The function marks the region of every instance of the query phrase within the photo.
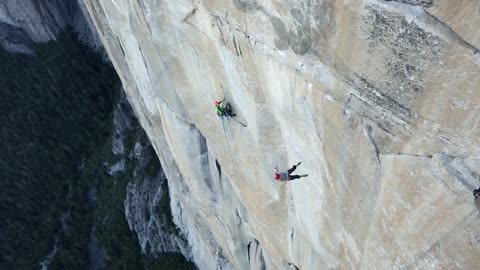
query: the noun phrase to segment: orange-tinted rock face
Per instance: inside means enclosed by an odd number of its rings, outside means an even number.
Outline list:
[[[351,1],[345,0],[305,1],[245,0],[223,1],[169,1],[85,0],[112,60],[122,79],[128,98],[156,150],[169,181],[176,221],[190,240],[193,256],[200,268],[271,269],[295,268],[304,269],[421,269],[475,269],[478,262],[480,221],[470,192],[480,184],[480,123],[479,86],[480,60],[476,43],[476,16],[480,3],[465,1],[453,7],[451,1]],[[272,176],[273,167],[286,168],[302,160],[297,174],[309,173],[309,177],[286,183],[276,182]],[[218,119],[211,103],[223,98],[230,102],[237,116],[235,120]]]

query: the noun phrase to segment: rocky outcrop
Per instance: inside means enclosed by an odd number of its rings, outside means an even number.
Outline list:
[[[168,188],[164,174],[161,171],[156,177],[140,179],[138,170],[145,170],[145,167],[139,165],[134,169],[133,178],[127,188],[127,196],[125,200],[125,213],[127,221],[131,230],[136,232],[139,239],[140,246],[143,253],[156,256],[166,252],[175,253],[181,253],[188,259],[192,259],[191,253],[188,244],[185,239],[178,230],[173,222],[169,211],[167,211],[170,206],[168,194]],[[148,151],[138,143],[135,145],[136,159],[141,163],[142,158],[146,160],[157,157],[153,156],[145,156]]]
[[[55,40],[60,31],[64,30],[68,26],[78,33],[81,40],[96,50],[101,52],[103,48],[100,40],[94,29],[92,22],[88,15],[83,1],[71,0],[27,0],[21,1],[8,0],[0,2],[0,46],[10,52],[31,54],[33,43],[43,43],[51,40]]]
[[[479,185],[480,164],[478,72],[480,72],[476,25],[480,5],[473,1],[397,1],[368,0],[358,1],[335,0],[315,1],[237,0],[227,1],[84,1],[123,83],[129,100],[159,157],[169,183],[174,220],[190,243],[194,260],[200,269],[388,269],[411,268],[449,269],[453,268],[476,269],[480,220],[471,199],[471,191]],[[308,178],[281,184],[274,181],[271,174],[274,166],[286,168],[299,160],[303,162],[298,171],[309,174]],[[212,100],[225,98],[232,104],[238,120],[218,119],[212,108]]]
[[[140,249],[150,260],[165,253],[181,253],[188,259],[192,259],[191,251],[185,238],[173,223],[171,215],[167,181],[154,152],[139,125],[123,93],[120,99],[116,105],[113,115],[112,146],[111,152],[116,158],[104,163],[108,175],[115,176],[121,174],[126,174],[128,179],[124,201],[125,216],[129,229],[137,234]]]

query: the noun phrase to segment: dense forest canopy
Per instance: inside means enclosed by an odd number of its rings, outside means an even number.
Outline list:
[[[102,57],[80,43],[72,31],[65,31],[55,41],[34,46],[35,55],[12,54],[0,49],[0,121],[1,125],[0,158],[0,269],[38,269],[48,255],[52,255],[47,269],[88,269],[90,261],[88,247],[94,233],[105,253],[105,269],[166,269],[165,266],[189,269],[194,267],[179,254],[165,254],[156,259],[148,258],[141,254],[135,233],[130,231],[125,220],[124,207],[126,188],[135,165],[133,160],[128,160],[125,173],[115,176],[109,175],[105,169],[105,162],[114,162],[116,157],[112,156],[112,123],[114,107],[119,99],[121,85],[113,67],[103,61]],[[149,145],[143,130],[137,124],[127,135],[127,151],[133,149],[135,141]],[[145,175],[157,173],[161,168],[152,150],[153,157],[144,171]],[[96,204],[92,204],[88,195],[93,189],[96,193]],[[168,210],[168,188],[165,180],[166,199],[164,211]]]

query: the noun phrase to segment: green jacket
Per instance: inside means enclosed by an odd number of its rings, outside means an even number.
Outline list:
[[[216,105],[215,108],[216,112],[218,116],[223,116],[225,113],[224,109],[219,105]]]

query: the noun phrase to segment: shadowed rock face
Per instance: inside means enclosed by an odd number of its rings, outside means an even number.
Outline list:
[[[0,45],[9,52],[32,54],[31,46],[35,43],[43,43],[51,40],[55,40],[58,34],[64,29],[69,26],[79,34],[80,39],[94,49],[101,51],[103,46],[97,35],[91,30],[94,28],[90,19],[86,13],[86,9],[82,0],[24,0],[20,1],[12,0],[5,0],[0,3]]]
[[[202,269],[386,269],[409,268],[448,269],[452,268],[475,269],[478,261],[480,221],[471,197],[471,191],[478,186],[480,170],[479,44],[478,23],[480,2],[466,0],[456,5],[447,0],[423,1],[338,0],[310,1],[241,0],[229,1],[96,1],[84,0],[122,81],[129,100],[155,148],[169,182],[173,219],[189,240],[196,265]],[[309,173],[309,177],[287,183],[277,183],[272,178],[272,167],[286,168],[299,161],[303,163],[297,170],[299,174]],[[211,101],[224,98],[232,104],[237,121],[217,119]]]

